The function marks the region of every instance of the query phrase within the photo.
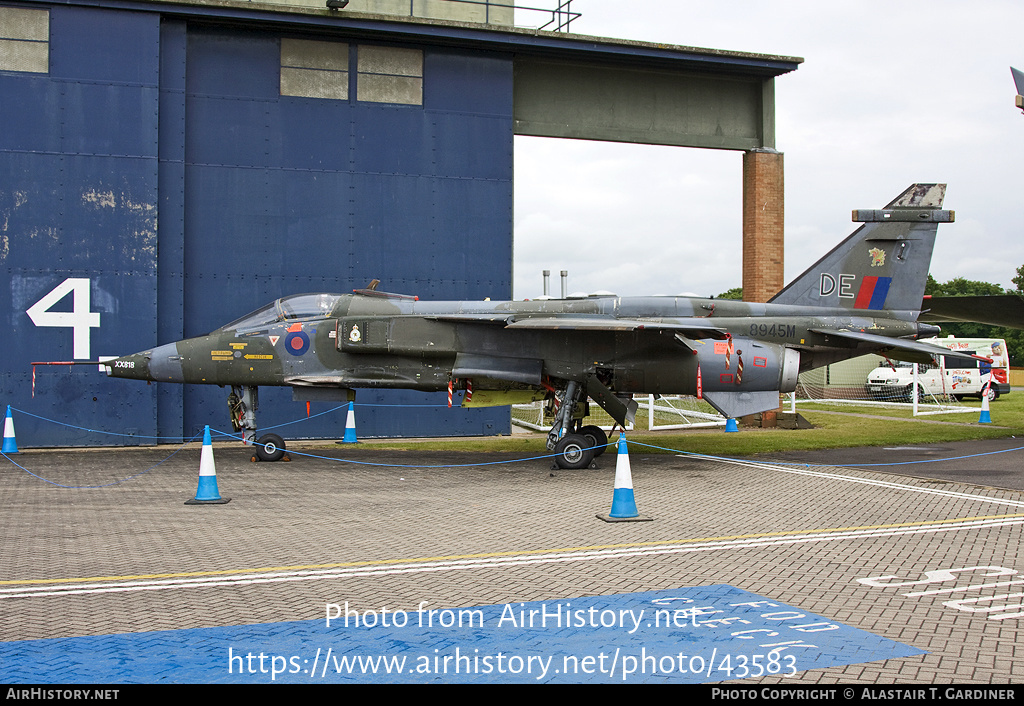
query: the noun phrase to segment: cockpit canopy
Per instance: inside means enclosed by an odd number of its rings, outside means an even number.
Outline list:
[[[218,329],[222,331],[249,329],[263,327],[283,321],[325,317],[330,315],[335,306],[343,295],[328,293],[308,293],[283,297],[240,318]]]

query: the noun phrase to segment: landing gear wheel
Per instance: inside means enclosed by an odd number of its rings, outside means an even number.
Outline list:
[[[275,462],[281,460],[285,454],[285,442],[281,437],[275,434],[267,434],[259,438],[256,444],[256,457],[261,461]]]
[[[588,446],[593,447],[593,459],[601,455],[606,451],[608,442],[608,437],[604,430],[595,425],[588,425],[580,428],[577,433],[585,437],[592,442]]]
[[[567,434],[555,444],[554,449],[556,454],[555,461],[558,467],[565,469],[578,469],[588,467],[593,457],[593,452],[589,449],[592,445],[590,439],[580,434]]]

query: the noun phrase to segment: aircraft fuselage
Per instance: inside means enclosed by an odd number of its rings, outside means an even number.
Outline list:
[[[870,332],[888,337],[910,337],[935,328],[898,319],[875,317],[873,313],[683,297],[599,297],[583,299],[487,302],[425,302],[352,294],[328,295],[333,303],[327,316],[274,316],[272,320],[229,325],[210,334],[163,345],[113,362],[112,376],[166,382],[229,385],[280,385],[351,388],[402,388],[429,391],[444,390],[460,368],[477,371],[469,377],[477,390],[540,387],[547,378],[583,380],[587,375],[599,375],[616,393],[696,394],[699,366],[703,390],[792,390],[796,372],[864,352],[855,344],[815,330],[830,329]],[[704,337],[695,337],[691,327],[682,336],[664,324],[698,320],[710,327]],[[617,319],[629,320],[617,331]],[[531,329],[537,321],[551,322]]]

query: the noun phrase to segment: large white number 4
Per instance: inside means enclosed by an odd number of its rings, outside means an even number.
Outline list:
[[[73,331],[73,359],[90,359],[90,328],[100,327],[100,312],[90,312],[90,280],[86,278],[67,278],[32,306],[26,312],[36,326],[51,327],[70,327]],[[49,310],[69,293],[73,293],[72,312],[55,312]]]

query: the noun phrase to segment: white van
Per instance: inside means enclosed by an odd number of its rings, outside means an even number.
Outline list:
[[[951,336],[945,338],[922,339],[923,342],[959,351],[970,351],[992,360],[991,364],[982,361],[942,356],[932,365],[918,365],[918,399],[923,400],[929,397],[952,397],[959,399],[965,396],[981,397],[986,391],[990,401],[1010,392],[1008,377],[1009,368],[1005,341],[1001,339],[958,339]],[[894,401],[913,401],[913,364],[904,362],[894,362],[890,365],[882,365],[869,372],[865,386],[868,395],[876,399]]]

